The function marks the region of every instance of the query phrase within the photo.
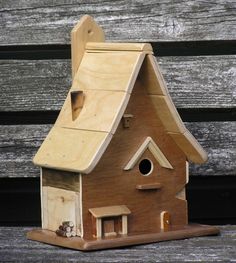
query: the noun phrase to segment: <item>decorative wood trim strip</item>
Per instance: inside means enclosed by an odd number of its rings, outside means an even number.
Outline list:
[[[156,144],[151,137],[147,137],[145,140],[133,156],[128,163],[124,168],[124,170],[131,170],[135,165],[142,155],[146,149],[149,149],[150,151],[161,166],[165,168],[172,169],[173,169],[172,165],[169,162],[158,146]]]
[[[148,184],[144,184],[136,185],[136,189],[141,190],[155,190],[160,189],[162,188],[162,184],[160,183],[152,183]]]
[[[177,193],[175,197],[182,200],[186,200],[186,197],[185,186],[182,190]]]
[[[152,52],[153,50],[151,44],[147,43],[116,43],[98,42],[87,42],[86,46],[86,50],[90,50],[109,51],[150,51]]]
[[[100,218],[116,216],[127,215],[131,213],[131,212],[126,205],[119,205],[115,206],[110,206],[94,208],[90,208],[89,211],[95,218]]]
[[[41,189],[42,195],[42,204],[41,208],[42,218],[42,229],[48,229],[48,220],[49,222],[48,217],[48,188],[44,186],[43,185]],[[42,168],[41,169],[42,171]]]
[[[81,222],[81,236],[82,238],[84,234],[83,223],[83,211],[82,196],[82,177],[83,177],[81,173],[80,176],[80,183],[79,187],[80,185],[79,194],[80,210],[80,214],[81,220],[80,218]]]
[[[190,162],[186,161],[186,185],[189,181],[189,163]]]
[[[44,216],[43,201],[43,186],[42,179],[43,181],[42,176],[42,167],[40,167],[40,197],[41,213],[41,226],[43,230],[44,226]]]
[[[123,235],[127,235],[128,233],[128,222],[127,215],[122,215],[122,233]]]
[[[101,238],[102,236],[102,219],[100,218],[96,218],[96,236],[97,238]]]
[[[175,142],[183,152],[186,155],[187,159],[195,163],[202,163],[206,162],[208,158],[207,154],[201,146],[193,136],[187,129],[183,134],[181,133],[168,132],[168,134],[172,137]]]

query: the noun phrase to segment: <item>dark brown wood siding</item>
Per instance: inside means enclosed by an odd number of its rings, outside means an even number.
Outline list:
[[[84,238],[92,238],[92,217],[88,210],[90,208],[118,205],[126,205],[131,211],[131,215],[128,216],[128,231],[130,234],[143,232],[160,231],[160,213],[164,210],[168,210],[172,216],[172,221],[173,225],[184,225],[187,221],[187,217],[186,202],[175,198],[175,194],[184,187],[186,176],[185,172],[186,158],[176,145],[174,141],[166,134],[162,125],[156,114],[149,98],[146,94],[145,89],[138,81],[135,86],[125,113],[134,115],[130,122],[130,128],[124,128],[121,122],[112,140],[100,161],[94,170],[89,175],[83,175],[82,184],[83,216]],[[140,174],[138,164],[130,171],[123,171],[125,166],[144,141],[147,136],[151,136],[158,146],[174,168],[173,170],[163,168],[155,161],[153,174],[149,177],[145,178]],[[136,189],[136,185],[140,180],[149,182],[155,179],[158,180],[158,173],[161,174],[161,182],[164,187],[160,190],[153,190],[141,191]],[[154,160],[147,152],[142,157],[148,156]]]

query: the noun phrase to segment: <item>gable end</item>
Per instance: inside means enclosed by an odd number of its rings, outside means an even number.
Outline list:
[[[160,149],[156,144],[151,137],[147,137],[145,140],[133,156],[128,163],[124,168],[124,170],[131,170],[135,165],[147,148],[150,152],[151,152],[160,165],[161,166],[168,169],[173,169],[172,165],[170,163]]]

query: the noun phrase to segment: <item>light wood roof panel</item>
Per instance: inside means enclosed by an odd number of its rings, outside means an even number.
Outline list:
[[[69,171],[75,172],[88,173],[93,169],[99,160],[109,143],[111,139],[112,135],[108,133],[104,132],[87,131],[83,130],[63,128],[59,127],[53,127],[38,151],[34,159],[34,164],[39,165],[45,167]]]
[[[109,132],[115,133],[114,132],[118,124],[127,105],[130,95],[125,92],[96,90],[84,90],[84,104],[78,117],[74,121],[72,118],[71,102],[70,93],[68,95],[64,105],[61,111],[58,119],[55,125],[57,126],[78,129]]]
[[[86,52],[82,60],[79,68],[75,76],[72,87],[72,90],[103,90],[122,91],[130,93],[132,89],[145,55],[141,52],[119,52],[97,53],[90,53]]]

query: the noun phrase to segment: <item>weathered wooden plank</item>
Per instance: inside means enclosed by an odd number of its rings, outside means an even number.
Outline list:
[[[10,126],[0,126],[0,177],[39,177],[39,168],[35,167],[32,162],[33,157],[46,136],[50,129],[51,125],[14,125]]]
[[[156,58],[159,62],[171,95],[175,104],[178,108],[230,108],[236,106],[236,94],[235,90],[236,76],[236,55],[220,56],[178,57],[166,57]],[[21,111],[44,110],[59,110],[61,107],[71,84],[71,71],[70,60],[0,60],[0,85],[1,89],[0,100],[0,111]]]
[[[164,57],[157,59],[160,65],[170,93],[176,106],[180,108],[228,108],[236,106],[236,56],[201,56],[197,57]]]
[[[236,226],[232,225],[228,225],[224,226],[220,226],[221,236],[202,237],[173,241],[167,241],[163,242],[117,249],[112,249],[87,253],[48,245],[26,239],[26,233],[32,228],[26,227],[0,227],[0,248],[1,246],[0,254],[1,262],[20,262],[28,262],[32,263],[37,262],[56,262],[70,262],[148,262],[193,262],[197,261],[206,262],[234,262],[236,256],[236,252],[235,248],[236,244]]]
[[[58,110],[62,105],[66,97],[66,95],[71,85],[71,68],[69,60],[53,60],[49,61],[45,60],[37,61],[23,61],[19,60],[11,61],[6,61],[2,60],[0,63],[0,81],[1,91],[0,100],[1,102],[0,111],[20,111],[43,110]]]
[[[74,0],[67,1],[61,0],[54,2],[45,0],[39,1],[28,1],[24,0],[18,1],[11,0],[9,1],[2,1],[0,8],[1,15],[0,34],[0,45],[44,44],[53,43],[63,44],[70,43],[70,31],[83,14],[89,14],[94,16],[95,20],[103,27],[108,40],[149,41],[167,41],[194,40],[235,39],[236,30],[235,21],[236,2],[227,0],[207,1],[189,1],[185,0],[170,2],[162,0],[134,1],[130,2],[121,0],[113,2],[100,0],[91,2]]]
[[[2,125],[0,128],[0,177],[30,177],[39,176],[39,169],[33,165],[31,161],[33,157],[52,125],[14,125],[6,126]],[[196,165],[191,164],[190,169],[190,174],[198,176],[201,175],[208,175],[212,176],[219,175],[236,175],[236,122],[202,122],[196,123],[186,123],[187,128],[192,132],[209,154],[209,159],[206,164]]]
[[[190,122],[185,124],[190,131],[200,143],[204,147],[208,154],[208,159],[207,163],[199,165],[195,164],[190,164],[190,175],[236,175],[236,122],[202,122],[196,123],[194,122],[190,123]]]

